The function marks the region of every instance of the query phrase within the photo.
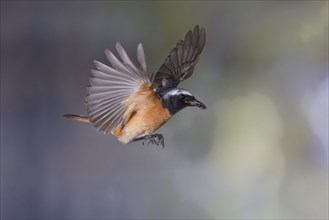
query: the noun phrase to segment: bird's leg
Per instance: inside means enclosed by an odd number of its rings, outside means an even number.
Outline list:
[[[147,145],[151,144],[155,144],[159,146],[160,145],[161,145],[163,149],[164,147],[164,139],[162,134],[153,134],[149,135],[146,135],[139,137],[134,138],[131,142],[133,142],[143,140],[142,144],[144,145],[147,144]]]

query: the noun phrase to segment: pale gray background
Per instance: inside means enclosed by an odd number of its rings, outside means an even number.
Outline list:
[[[328,218],[328,1],[269,1],[165,2],[47,1],[1,1],[1,219],[100,219],[123,218],[221,218],[251,219],[262,218],[278,219],[295,218],[315,219]],[[154,146],[142,146],[140,142],[123,146],[111,135],[106,136],[87,125],[66,120],[60,116],[64,113],[85,113],[84,97],[93,58],[108,63],[103,52],[105,48],[114,49],[116,41],[120,41],[134,60],[138,42],[143,43],[150,71],[156,71],[172,48],[196,24],[206,27],[207,43],[193,76],[182,85],[208,106],[206,111],[190,108],[180,112],[160,130],[164,134],[166,145],[164,149]]]

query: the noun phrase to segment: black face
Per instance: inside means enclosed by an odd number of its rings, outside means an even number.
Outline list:
[[[164,107],[168,108],[171,114],[175,114],[176,113],[180,110],[188,106],[194,106],[198,107],[202,109],[206,109],[206,107],[203,103],[199,101],[191,94],[188,91],[176,88],[168,91],[165,91],[162,95],[163,103]]]

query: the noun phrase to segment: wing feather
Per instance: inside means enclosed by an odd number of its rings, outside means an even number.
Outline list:
[[[183,44],[184,44],[184,48],[183,63],[186,63],[190,49],[191,40],[192,36],[192,32],[190,31],[189,30],[185,37]]]
[[[122,73],[125,73],[132,76],[133,77],[137,77],[135,76],[139,75],[134,72],[129,71],[129,69],[109,50],[107,49],[106,48],[105,53],[113,68],[114,68],[118,71]]]
[[[107,113],[111,113],[114,108],[115,110],[117,106],[121,108],[121,106],[117,104],[121,103],[117,101],[115,102],[111,100],[108,100],[104,103],[99,104],[94,107],[94,111],[92,113],[93,117],[95,117],[95,118],[102,115],[106,115]],[[105,111],[107,112],[104,112]]]
[[[110,67],[100,62],[95,60],[94,63],[94,64],[99,71],[109,74],[112,77],[121,78],[118,80],[126,80],[130,82],[134,82],[137,83],[139,82],[138,79],[135,78],[130,75],[126,74],[122,74],[122,72],[117,71],[117,70]]]
[[[142,69],[146,74],[147,72],[147,67],[145,57],[144,50],[142,44],[138,44],[137,51],[137,59]]]
[[[138,45],[137,52],[138,66],[134,64],[120,43],[116,43],[116,48],[119,56],[117,58],[110,50],[106,49],[105,52],[106,56],[110,62],[111,67],[104,64],[98,61],[94,61],[94,64],[97,70],[92,70],[89,80],[90,85],[87,89],[87,94],[86,99],[88,116],[92,124],[101,131],[105,133],[113,132],[124,120],[124,114],[127,107],[124,103],[128,99],[135,93],[139,91],[142,84],[149,83],[150,85],[150,80],[147,71],[146,61],[143,48],[141,44]]]
[[[138,72],[138,70],[132,62],[126,52],[122,46],[118,41],[116,44],[116,48],[121,59],[125,65],[130,67],[134,73]]]
[[[163,64],[162,64],[157,72],[153,75],[152,80],[153,87],[158,91],[164,89],[176,87],[181,81],[185,80],[191,76],[193,72],[194,68],[198,61],[200,55],[205,45],[206,36],[204,28],[200,28],[197,24],[193,31],[188,31],[183,40],[178,41],[175,48],[173,48]]]
[[[184,53],[183,42],[181,41],[180,40],[177,44],[176,48],[177,50],[177,54],[178,64],[180,67],[183,63],[183,58],[184,54],[182,53]]]

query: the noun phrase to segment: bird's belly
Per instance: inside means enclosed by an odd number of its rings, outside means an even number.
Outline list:
[[[124,143],[130,143],[134,138],[139,137],[150,134],[154,132],[170,119],[172,115],[170,113],[168,109],[162,107],[162,105],[155,105],[150,108],[145,109],[141,109],[133,114],[129,120],[122,128],[115,131],[113,135],[117,136],[120,141]]]

